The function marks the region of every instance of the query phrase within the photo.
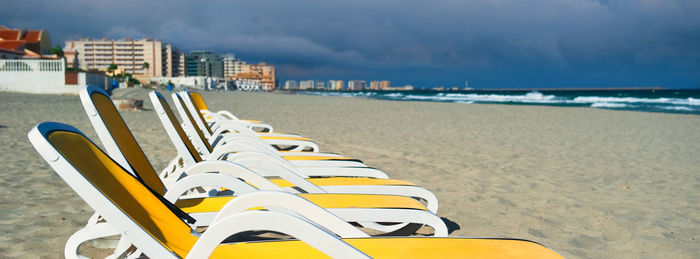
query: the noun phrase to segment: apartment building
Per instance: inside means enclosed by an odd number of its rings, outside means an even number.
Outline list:
[[[348,88],[347,90],[355,91],[364,90],[366,87],[367,86],[366,81],[362,80],[352,80],[348,81]]]
[[[234,54],[230,53],[222,56],[221,56],[223,63],[224,77],[228,77],[226,78],[233,77],[237,72],[241,72],[239,67],[237,71],[237,65],[240,64],[240,60],[236,58]]]
[[[329,90],[333,90],[340,91],[345,90],[344,83],[344,81],[342,80],[329,80],[327,85]]]
[[[369,89],[372,90],[379,90],[379,81],[370,81],[370,84]]]
[[[391,85],[390,81],[386,80],[383,80],[379,82],[379,89],[387,89],[391,88]]]
[[[132,40],[134,39],[121,39],[117,40],[105,38],[101,39],[90,39],[70,40],[65,42],[64,51],[74,51],[77,55],[77,61],[79,68],[87,70],[106,70],[111,64],[115,64],[118,68],[123,69],[126,73],[139,74],[144,74],[157,77],[168,76],[179,76],[182,69],[180,66],[182,55],[172,45],[164,43],[158,40],[148,39]]]
[[[291,89],[289,90],[297,89],[299,88],[298,84],[296,80],[286,80],[285,82],[284,89]]]
[[[186,76],[200,76],[222,78],[224,77],[224,62],[221,56],[215,54],[211,51],[205,50],[201,50],[197,51],[193,51],[188,54],[186,58]]]
[[[277,85],[276,75],[274,66],[264,63],[259,63],[257,64],[247,64],[241,66],[241,72],[235,74],[233,78],[237,80],[245,80],[259,82],[262,88],[261,90],[270,91],[276,89]]]
[[[185,69],[186,59],[186,55],[170,44],[166,44],[162,55],[163,57],[163,64],[165,64],[163,67],[163,77],[173,77],[184,76],[186,72]]]
[[[308,89],[313,89],[314,87],[314,80],[301,80],[299,84],[299,89],[303,89],[301,90]]]
[[[324,90],[326,89],[326,85],[325,81],[317,80],[319,81],[315,81],[315,85],[314,89]]]

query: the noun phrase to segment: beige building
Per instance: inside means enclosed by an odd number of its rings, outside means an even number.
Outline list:
[[[329,80],[328,83],[328,88],[331,90],[341,91],[344,90],[344,81],[342,80]]]
[[[369,89],[374,90],[378,90],[379,88],[379,81],[370,81],[370,85]]]
[[[78,55],[77,51],[73,50],[67,50],[65,51],[64,52],[64,57],[66,60],[66,64],[67,68],[78,68],[79,66]]]
[[[382,89],[387,89],[391,88],[391,86],[390,82],[391,81],[383,80],[379,82],[379,88]]]
[[[158,40],[148,39],[135,40],[129,39],[124,39],[116,40],[104,38],[105,39],[86,39],[65,41],[64,51],[76,51],[79,68],[87,70],[106,70],[112,64],[116,65],[127,73],[138,74],[144,74],[149,76],[162,77],[172,77],[179,76],[184,68],[182,60],[184,56],[171,45],[162,42]]]
[[[276,89],[276,83],[275,66],[264,63],[259,63],[257,64],[246,64],[240,65],[240,72],[233,74],[235,75],[229,78],[237,80],[243,80],[254,81],[261,84],[262,90],[270,91]]]

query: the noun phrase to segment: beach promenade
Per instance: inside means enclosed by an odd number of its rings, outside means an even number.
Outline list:
[[[439,215],[449,222],[453,236],[522,238],[542,243],[569,258],[694,258],[700,253],[700,116],[692,115],[634,112],[583,108],[421,102],[402,102],[340,97],[231,92],[226,93],[204,92],[203,96],[212,110],[230,110],[243,119],[260,119],[276,127],[274,131],[294,133],[313,138],[324,151],[341,153],[387,172],[392,178],[409,180],[434,192],[440,201]],[[30,145],[25,134],[40,121],[56,121],[74,125],[101,146],[77,96],[35,95],[0,92],[0,202],[0,257],[61,258],[66,239],[87,221],[93,212],[57,175]],[[176,154],[146,96],[146,90],[116,93],[144,100],[146,111],[122,112],[123,116],[147,155],[159,172]]]

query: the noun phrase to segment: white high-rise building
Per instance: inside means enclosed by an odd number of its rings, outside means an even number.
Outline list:
[[[327,85],[329,90],[341,91],[344,90],[344,81],[342,80],[329,80]]]
[[[284,89],[294,90],[299,88],[298,84],[296,80],[286,80],[285,82]]]
[[[222,58],[224,69],[224,77],[233,77],[236,73],[237,62],[241,61],[234,56],[233,52],[222,56]]]
[[[362,80],[350,80],[349,82],[348,80],[348,85],[347,90],[356,91],[362,90],[366,88],[366,81]]]
[[[76,51],[78,64],[81,69],[90,70],[106,70],[111,64],[115,64],[119,69],[124,69],[125,73],[140,74],[144,74],[157,77],[166,76],[179,76],[181,55],[172,45],[163,43],[162,41],[150,39],[133,40],[131,39],[122,39],[116,40],[105,38],[103,39],[92,39],[70,40],[65,42],[64,51]]]
[[[325,81],[318,80],[320,81],[315,81],[315,85],[314,89],[325,90],[326,88],[326,86]]]
[[[314,87],[314,80],[303,80],[299,82],[299,89],[305,90],[306,89],[313,89]]]

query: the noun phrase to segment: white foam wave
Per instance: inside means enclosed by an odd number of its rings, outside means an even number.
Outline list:
[[[447,94],[441,93],[432,96],[416,95],[407,95],[406,98],[413,100],[449,101],[462,102],[479,102],[508,103],[532,103],[536,104],[547,103],[562,103],[564,100],[553,95],[544,95],[538,92],[530,92],[524,95],[509,95],[487,94],[467,94],[451,93]]]
[[[570,103],[583,103],[581,104],[590,103],[636,103],[659,104],[684,105],[700,105],[700,100],[695,99],[691,98],[686,99],[674,98],[647,98],[625,97],[610,97],[588,96],[579,96],[570,101]]]
[[[689,107],[683,106],[661,106],[657,108],[660,108],[666,110],[684,111],[694,111],[694,109]]]
[[[403,97],[404,97],[404,95],[400,93],[391,93],[387,94],[383,95],[383,96],[392,98]]]
[[[614,103],[600,102],[596,102],[592,104],[591,103],[590,107],[597,108],[623,108],[627,107],[627,104],[621,103]]]

